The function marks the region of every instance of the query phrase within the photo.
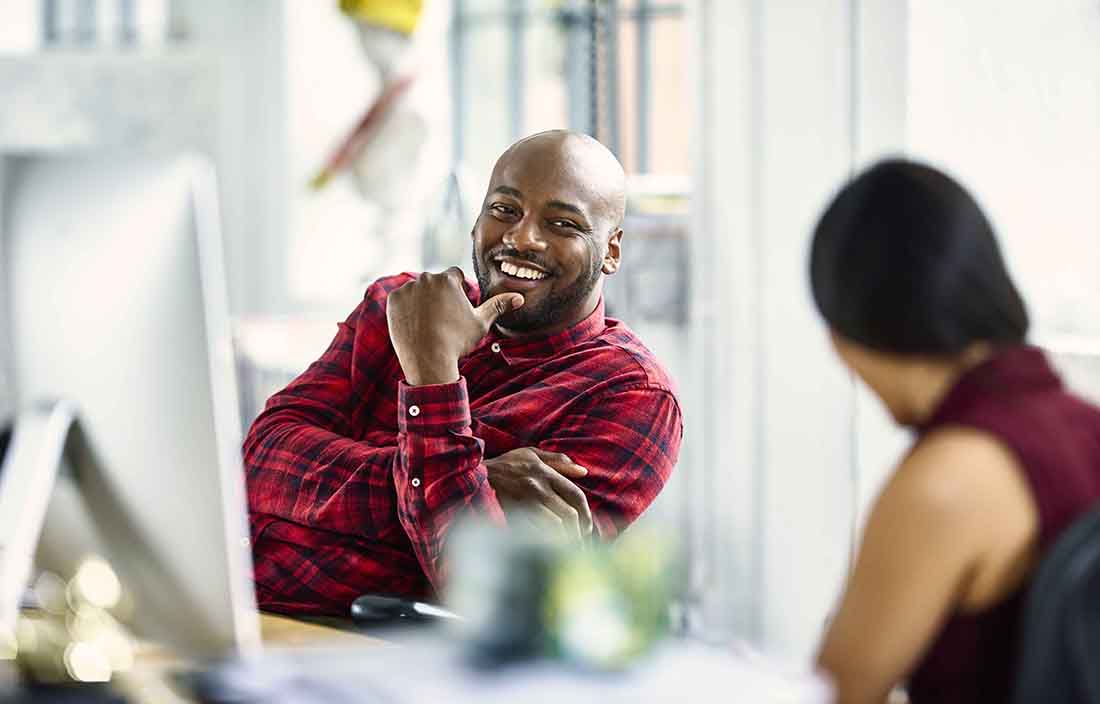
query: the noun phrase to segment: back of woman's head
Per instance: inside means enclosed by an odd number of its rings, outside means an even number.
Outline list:
[[[811,282],[816,305],[831,328],[844,337],[879,351],[907,355],[954,355],[974,343],[1012,344],[1023,342],[1028,328],[1028,317],[1023,303],[1005,268],[992,228],[973,198],[957,182],[931,167],[895,158],[877,163],[847,184],[831,202],[815,228],[810,265]]]

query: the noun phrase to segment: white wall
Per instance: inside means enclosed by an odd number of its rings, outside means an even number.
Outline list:
[[[909,70],[908,145],[915,154],[946,167],[970,188],[990,215],[1035,322],[1038,334],[1100,334],[1100,6],[1093,0],[1061,0],[1043,3],[1006,3],[993,0],[970,0],[964,3],[912,3]]]
[[[238,314],[286,311],[290,304],[287,292],[287,140],[286,77],[283,3],[266,0],[175,0],[174,11],[179,25],[198,48],[215,59],[219,77],[219,108],[216,123],[216,146],[214,156],[218,168],[231,312]]]
[[[846,570],[853,503],[853,388],[833,354],[809,296],[806,258],[812,227],[828,196],[849,172],[853,161],[853,18],[849,4],[819,0],[794,4],[743,0],[697,3],[701,54],[697,64],[703,90],[698,160],[694,306],[699,399],[692,443],[700,476],[696,481],[705,529],[700,549],[706,571],[702,578],[704,621],[716,633],[748,638],[773,653],[801,661],[811,653]]]
[[[9,317],[10,318],[8,289],[10,278],[7,268],[6,240],[3,236],[6,220],[5,210],[7,159],[0,153],[0,331],[10,330]],[[9,340],[6,333],[0,337],[0,424],[14,412],[12,388],[12,353]]]

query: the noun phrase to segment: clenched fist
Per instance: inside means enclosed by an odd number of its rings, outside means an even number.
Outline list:
[[[407,382],[415,386],[456,382],[459,378],[458,361],[474,349],[500,315],[524,305],[523,295],[516,293],[501,293],[483,302],[476,308],[470,303],[463,290],[463,274],[459,268],[453,267],[441,273],[425,273],[390,293],[387,302],[387,320],[391,340]]]

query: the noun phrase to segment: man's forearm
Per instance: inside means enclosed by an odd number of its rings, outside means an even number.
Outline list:
[[[252,512],[270,515],[341,534],[369,537],[384,530],[383,522],[393,523],[392,515],[374,497],[390,491],[389,478],[397,451],[396,447],[376,447],[364,442],[350,439],[298,419],[294,413],[275,411],[260,417],[254,425],[244,446],[244,464],[246,469],[249,507]]]

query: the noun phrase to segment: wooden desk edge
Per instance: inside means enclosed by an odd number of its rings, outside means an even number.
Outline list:
[[[347,622],[348,628],[337,627],[313,621],[302,620],[289,616],[261,611],[259,615],[262,641],[264,646],[277,648],[290,647],[331,646],[347,646],[366,647],[390,645],[385,640],[351,629],[351,623]]]

